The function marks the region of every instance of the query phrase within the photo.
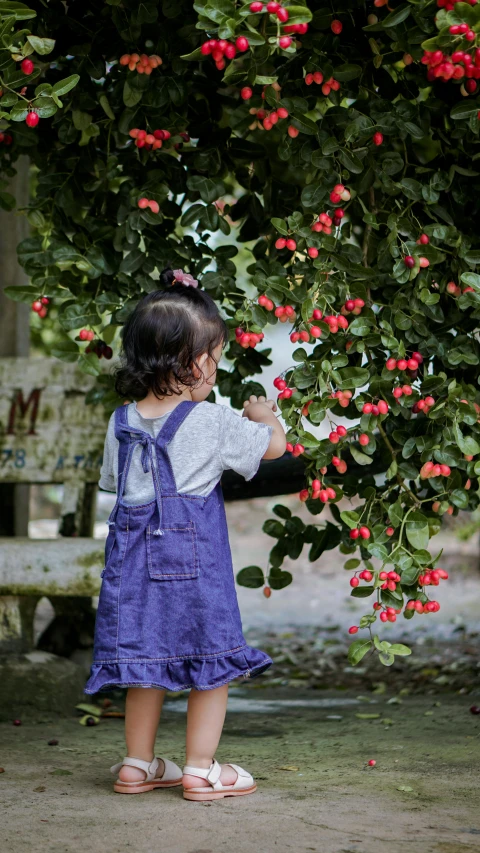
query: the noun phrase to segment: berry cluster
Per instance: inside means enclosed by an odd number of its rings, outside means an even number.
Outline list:
[[[11,145],[13,141],[13,137],[10,135],[12,134],[0,132],[0,143],[4,143],[6,146]]]
[[[149,56],[145,54],[140,54],[135,53],[131,54],[125,54],[120,57],[119,62],[120,66],[127,66],[130,71],[136,70],[137,73],[150,75],[154,69],[162,65],[163,61],[160,56],[156,55]]]
[[[137,148],[145,148],[145,150],[155,150],[162,148],[163,142],[167,140],[171,137],[171,133],[167,130],[157,129],[150,133],[148,131],[136,128],[132,128],[129,132],[130,137],[135,140],[135,144]]]
[[[267,14],[274,15],[281,24],[285,24],[289,19],[289,11],[280,3],[275,0],[270,0],[265,5],[259,0],[254,0],[250,5],[250,10],[253,14],[266,12]],[[305,34],[309,28],[307,23],[288,25],[284,27],[284,32],[288,34]],[[282,35],[278,40],[278,44],[283,49],[288,49],[292,43],[292,38],[288,35]]]
[[[285,248],[292,252],[296,251],[297,246],[296,242],[293,238],[289,238],[279,237],[275,243],[275,247],[277,250],[281,250]]]
[[[447,283],[446,287],[446,291],[451,295],[456,296],[460,296],[464,293],[469,292],[474,292],[474,288],[467,286],[463,288],[459,287],[455,282],[452,281]]]
[[[352,313],[357,316],[361,314],[362,309],[365,305],[364,299],[358,298],[348,298],[345,303],[341,310],[341,314],[345,314]]]
[[[276,109],[268,112],[262,108],[251,108],[250,113],[255,116],[258,121],[254,123],[254,126],[250,126],[250,130],[256,128],[268,131],[272,130],[279,120],[286,119],[289,114],[287,110],[281,106]],[[241,97],[248,100],[252,95],[252,90],[247,87],[241,90]],[[245,98],[245,94],[248,96]]]
[[[342,474],[346,473],[347,469],[347,466],[346,462],[337,456],[333,456],[332,459],[332,463],[335,468],[336,468],[338,473]]]
[[[337,315],[324,315],[323,320],[329,327],[329,331],[331,334],[335,334],[338,332],[339,328],[343,330],[348,329],[349,323],[345,316],[342,313]]]
[[[342,184],[336,184],[330,194],[330,200],[332,204],[337,204],[341,201],[349,201],[351,197],[350,191]]]
[[[274,387],[276,387],[280,392],[277,399],[289,399],[293,394],[295,388],[287,387],[287,383],[285,379],[281,377],[276,377],[273,382]]]
[[[432,612],[438,612],[440,609],[440,603],[434,600],[430,600],[425,603],[423,603],[419,600],[410,599],[407,603],[405,609],[408,611],[414,611],[421,614]]]
[[[404,262],[405,266],[409,269],[413,269],[414,267],[421,268],[426,268],[430,265],[430,261],[425,257],[414,257],[409,255],[404,257]]]
[[[360,526],[359,528],[355,528],[351,529],[349,535],[351,539],[355,540],[359,538],[359,537],[365,540],[369,539],[371,537],[371,533],[368,527],[364,526]],[[357,583],[352,583],[353,577],[350,583],[351,586],[358,586],[359,583],[357,578]]]
[[[291,453],[295,457],[302,455],[305,451],[305,447],[300,443],[292,444],[291,442],[287,442],[286,446],[286,450]]]
[[[441,502],[439,501],[434,501],[432,504],[432,511],[438,513],[440,512]],[[454,511],[453,506],[449,505],[445,511],[448,515],[452,516]],[[468,490],[470,488],[471,482],[469,479],[464,487],[464,488]]]
[[[211,56],[218,70],[223,70],[225,67],[225,57],[230,60],[236,56],[237,50],[243,52],[249,49],[249,40],[244,36],[238,36],[235,43],[222,39],[218,40],[214,39],[210,39],[202,44],[200,49],[203,56]]]
[[[294,322],[296,318],[295,309],[290,305],[285,306],[279,306],[275,308],[274,314],[278,318],[280,322],[284,323],[288,321]]]
[[[33,312],[37,313],[40,318],[43,319],[47,316],[48,310],[47,306],[49,305],[50,300],[46,297],[40,297],[32,303],[31,308]]]
[[[377,404],[373,403],[367,402],[363,405],[362,410],[362,414],[372,414],[375,416],[384,415],[388,413],[389,409],[388,403],[383,400],[379,400]]]
[[[329,236],[332,232],[332,225],[338,227],[345,215],[344,209],[339,209],[334,211],[333,217],[331,217],[325,212],[320,213],[316,221],[311,226],[311,231],[318,233],[322,232]]]
[[[257,344],[263,340],[264,336],[264,332],[256,333],[252,332],[248,332],[241,327],[237,327],[235,330],[236,342],[243,348],[255,348]]]
[[[322,85],[322,93],[326,96],[328,96],[332,90],[337,92],[340,88],[340,82],[331,77],[328,80],[324,81],[324,76],[321,72],[317,71],[312,73],[307,73],[304,79],[305,84],[309,86],[313,84]]]
[[[422,64],[427,65],[427,79],[432,82],[437,78],[446,82],[451,79],[456,80],[466,77],[468,86],[467,91],[475,92],[476,86],[469,84],[469,80],[475,80],[480,78],[480,49],[476,48],[473,57],[470,53],[460,50],[454,51],[451,55],[445,54],[441,50],[429,51],[425,51],[421,60]],[[475,36],[475,32],[471,31]]]
[[[138,201],[138,208],[142,210],[149,208],[154,214],[159,214],[160,208],[158,202],[152,199],[149,199],[145,197],[141,197]]]
[[[398,370],[403,371],[407,370],[412,371],[417,371],[424,360],[422,355],[418,352],[413,352],[411,357],[409,359],[401,358],[397,359],[390,357],[386,362],[386,367],[388,371]]]
[[[451,473],[451,470],[449,466],[445,464],[437,464],[432,461],[427,461],[420,470],[420,479],[428,479],[432,477],[438,477],[440,476],[449,477]]]
[[[347,429],[343,425],[339,425],[336,429],[331,431],[328,436],[329,440],[333,445],[339,443],[340,439],[347,435]]]
[[[351,391],[348,390],[344,391],[338,390],[331,394],[331,398],[337,398],[339,405],[343,408],[347,408],[353,395]]]
[[[314,479],[311,485],[312,493],[311,495],[312,499],[317,499],[324,503],[336,500],[336,493],[334,488],[330,486],[324,486],[319,479]]]
[[[271,311],[275,308],[275,305],[273,301],[268,298],[265,294],[263,294],[259,296],[258,301],[259,305],[260,305],[266,309],[266,310]]]
[[[418,400],[412,407],[412,412],[416,414],[417,413],[422,412],[427,415],[431,407],[435,405],[435,399],[429,395],[423,399]]]
[[[365,581],[369,582],[373,579],[373,574],[368,570],[364,570],[356,574],[351,578],[350,583],[351,588],[357,588],[359,585],[359,579],[365,580]]]
[[[78,335],[80,341],[90,341],[94,340],[95,334],[93,330],[89,330],[85,328],[82,328],[79,333],[79,337]]]
[[[401,581],[401,576],[396,572],[392,570],[391,572],[380,571],[379,578],[383,582],[380,589],[388,590],[393,593],[396,589],[396,585]]]
[[[103,357],[110,361],[113,355],[113,351],[111,347],[106,344],[103,340],[95,341],[91,347],[90,342],[85,351],[87,354],[92,352],[96,354],[99,360]]]
[[[392,392],[395,399],[399,399],[403,396],[410,396],[413,394],[413,390],[411,386],[407,384],[395,387]]]

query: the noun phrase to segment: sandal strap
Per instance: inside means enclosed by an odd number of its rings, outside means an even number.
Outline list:
[[[204,768],[199,768],[187,765],[183,769],[183,774],[196,776],[207,780],[214,790],[222,786],[220,782],[221,768],[220,764],[214,759],[212,763],[208,769]]]
[[[146,777],[145,781],[149,782],[154,780],[158,766],[158,758],[154,757],[152,761],[150,762],[134,757],[127,756],[119,763],[110,768],[112,774],[116,775],[122,766],[126,765],[135,767],[145,772],[146,773]]]

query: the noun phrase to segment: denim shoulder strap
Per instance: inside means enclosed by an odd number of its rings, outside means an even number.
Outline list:
[[[188,415],[198,403],[191,401],[182,401],[172,412],[159,432],[156,439],[156,446],[157,460],[162,492],[165,495],[172,495],[177,494],[177,489],[173,471],[167,449],[168,443],[172,440],[178,429]]]
[[[128,426],[128,405],[119,406],[115,411],[115,436],[119,442],[118,459],[118,478],[120,479],[125,467],[128,453],[129,442],[124,428]]]

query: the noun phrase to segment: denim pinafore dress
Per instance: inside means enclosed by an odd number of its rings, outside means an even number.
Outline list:
[[[208,496],[178,494],[167,448],[177,430],[195,406],[195,402],[183,401],[172,411],[155,439],[146,432],[130,427],[127,420],[127,405],[115,410],[115,435],[119,442],[118,488],[116,504],[110,516],[105,551],[105,565],[96,618],[93,661],[84,693],[91,694],[117,687],[154,687],[175,691],[187,689],[206,690],[215,688],[239,677],[253,677],[268,668],[272,662],[266,654],[247,645],[243,635],[235,587],[222,490],[219,482]],[[141,445],[143,470],[152,473],[155,498],[147,504],[137,506],[125,505],[122,500],[133,451],[137,445]],[[192,454],[195,450],[195,437],[191,435]]]

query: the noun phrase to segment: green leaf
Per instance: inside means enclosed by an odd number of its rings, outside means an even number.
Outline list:
[[[288,236],[288,229],[284,220],[279,218],[271,218],[271,222],[273,226],[277,232],[284,236]]]
[[[367,465],[372,464],[373,458],[367,455],[359,450],[352,444],[350,446],[350,451],[352,456],[359,465]]]
[[[41,38],[37,36],[32,35],[28,35],[27,40],[37,54],[42,55],[46,55],[52,52],[55,46],[55,40],[48,38]]]
[[[277,539],[283,536],[285,531],[284,525],[280,522],[273,519],[267,519],[264,523],[262,529],[264,533]]]
[[[405,530],[407,538],[410,544],[416,549],[422,550],[427,548],[430,536],[427,518],[422,513],[415,511],[409,514],[405,524]]]
[[[373,645],[372,641],[369,639],[360,639],[355,641],[350,645],[348,653],[348,659],[351,665],[355,665],[359,663],[371,649]]]
[[[381,23],[384,28],[394,27],[398,24],[403,22],[410,15],[412,8],[409,3],[404,3],[396,8],[396,9],[384,18]]]
[[[353,389],[361,387],[368,383],[370,375],[368,369],[359,367],[350,367],[338,371],[340,379],[339,386],[341,390]]]
[[[265,578],[263,570],[257,566],[250,566],[244,568],[238,572],[236,577],[237,583],[241,586],[249,588],[258,588],[264,586],[265,582]]]
[[[290,572],[279,569],[281,568],[272,567],[269,572],[268,579],[268,583],[271,588],[275,590],[280,590],[291,584],[293,579],[292,575]]]
[[[458,103],[451,109],[450,114],[451,118],[455,120],[468,119],[472,114],[476,114],[478,111],[478,105],[476,102],[466,99],[459,103]]]
[[[78,74],[74,74],[54,84],[52,89],[53,93],[59,97],[66,94],[76,86],[80,80],[80,76]]]
[[[358,522],[359,524],[360,517],[358,513],[354,511],[344,511],[340,513],[341,520],[351,529],[358,527]]]
[[[403,644],[392,644],[389,649],[392,654],[400,656],[408,656],[412,653],[410,648]]]

